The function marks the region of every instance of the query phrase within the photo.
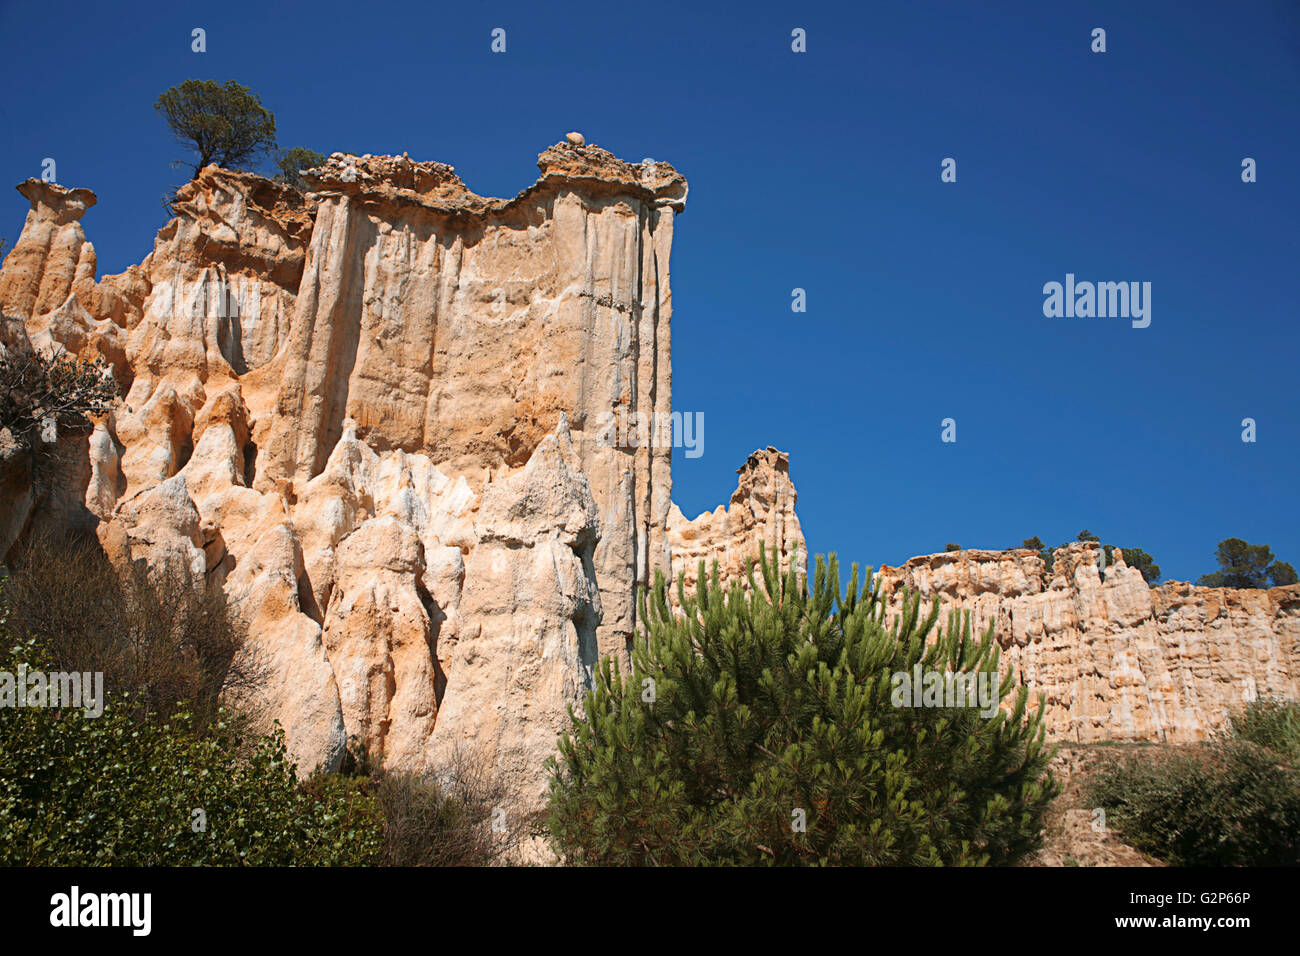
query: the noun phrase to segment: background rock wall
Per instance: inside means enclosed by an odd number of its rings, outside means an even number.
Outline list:
[[[1273,695],[1300,699],[1300,585],[1261,590],[1205,588],[1174,581],[1150,588],[1138,570],[1127,566],[1119,549],[1114,550],[1113,566],[1099,569],[1100,544],[1083,541],[1056,550],[1050,575],[1036,552],[1026,550],[992,551],[967,550],[915,557],[899,568],[883,567],[879,573],[897,609],[903,587],[939,597],[943,614],[955,608],[971,611],[972,629],[980,633],[993,621],[1004,664],[1012,666],[1034,695],[1046,694],[1048,736],[1083,742],[1099,740],[1143,740],[1179,743],[1200,740],[1223,727],[1231,711],[1256,696]]]

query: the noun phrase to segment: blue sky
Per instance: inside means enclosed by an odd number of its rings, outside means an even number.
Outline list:
[[[60,183],[95,189],[100,203],[82,220],[105,275],[139,261],[150,249],[177,149],[152,105],[160,91],[187,78],[235,79],[257,91],[276,115],[281,145],[441,159],[482,195],[511,196],[535,179],[535,155],[572,128],[627,160],[667,159],[690,179],[691,199],[677,226],[672,260],[674,407],[705,414],[705,455],[674,460],[674,499],[690,517],[727,500],[746,454],[769,443],[789,452],[809,548],[876,565],[958,544],[1007,548],[1034,534],[1055,545],[1087,526],[1110,544],[1144,546],[1172,579],[1212,571],[1214,544],[1229,535],[1271,545],[1280,557],[1300,565],[1295,478],[1300,451],[1296,388],[1300,124],[1300,4],[1284,1],[1111,3],[749,3],[715,11],[700,3],[275,4],[221,3],[3,5],[0,182],[19,183],[54,157]],[[1042,285],[1070,272],[1082,280],[1152,282],[1152,325],[1134,330],[1125,319],[1044,318]],[[0,190],[0,234],[15,240],[28,204],[12,190]],[[1258,183],[1241,183],[1242,157],[1258,161]],[[492,28],[507,29],[507,53],[490,53]],[[957,183],[940,183],[942,158],[957,159]],[[1107,53],[1090,52],[1092,28],[1107,29]],[[190,52],[192,28],[207,30],[207,53]],[[1242,418],[1257,420],[1258,442],[1241,442]],[[956,419],[957,442],[940,442],[941,420]],[[791,52],[793,28],[807,30],[807,53]],[[806,289],[807,313],[791,312],[793,288]]]

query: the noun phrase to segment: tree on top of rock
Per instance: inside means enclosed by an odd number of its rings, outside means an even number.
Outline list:
[[[1267,588],[1270,580],[1274,586],[1296,583],[1297,577],[1295,569],[1288,562],[1276,561],[1270,547],[1265,545],[1252,545],[1240,538],[1229,538],[1220,542],[1216,550],[1216,557],[1221,570],[1202,576],[1198,583],[1204,586],[1235,588]]]
[[[1300,583],[1300,576],[1289,562],[1277,561],[1270,568],[1270,577],[1275,587]]]
[[[300,191],[305,191],[306,184],[301,175],[302,170],[315,168],[324,165],[328,159],[322,154],[302,147],[294,147],[281,153],[277,161],[278,174],[274,177],[277,182],[285,183]]]
[[[1121,549],[1126,563],[1129,567],[1138,569],[1148,585],[1154,584],[1161,578],[1162,574],[1160,567],[1155,562],[1152,556],[1143,549],[1126,547]]]
[[[214,163],[224,168],[243,169],[253,166],[277,149],[275,117],[250,90],[233,81],[221,85],[213,81],[191,79],[169,89],[160,96],[155,105],[180,143],[197,153],[197,163],[182,163],[190,167],[195,175],[206,166]]]

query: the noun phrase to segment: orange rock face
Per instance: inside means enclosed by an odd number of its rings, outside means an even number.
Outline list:
[[[149,258],[121,275],[95,281],[95,256],[78,220],[96,197],[32,179],[20,188],[33,204],[25,229],[0,274],[6,342],[107,359],[124,397],[90,437],[68,495],[112,555],[222,585],[252,624],[248,647],[263,681],[243,704],[285,726],[290,747],[304,765],[336,766],[350,737],[391,767],[432,767],[456,741],[471,742],[510,779],[521,800],[541,800],[542,765],[600,653],[625,654],[634,630],[634,587],[666,560],[671,448],[619,447],[603,440],[599,423],[621,410],[651,416],[671,408],[669,258],[675,216],[685,207],[686,181],[667,163],[626,164],[599,147],[561,143],[540,155],[538,182],[509,201],[475,196],[445,164],[338,153],[309,175],[307,195],[251,174],[208,167],[181,190]],[[17,494],[2,524],[5,548],[18,537],[32,507]]]

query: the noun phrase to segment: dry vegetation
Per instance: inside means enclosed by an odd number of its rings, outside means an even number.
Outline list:
[[[93,537],[42,533],[27,540],[11,558],[5,589],[10,628],[22,638],[35,640],[57,670],[103,672],[106,691],[120,700],[128,696],[136,713],[167,715],[183,700],[201,724],[215,713],[221,693],[254,685],[257,677],[246,655],[239,655],[246,628],[228,606],[221,590],[163,575],[149,575],[140,566],[118,570],[108,560]]]

